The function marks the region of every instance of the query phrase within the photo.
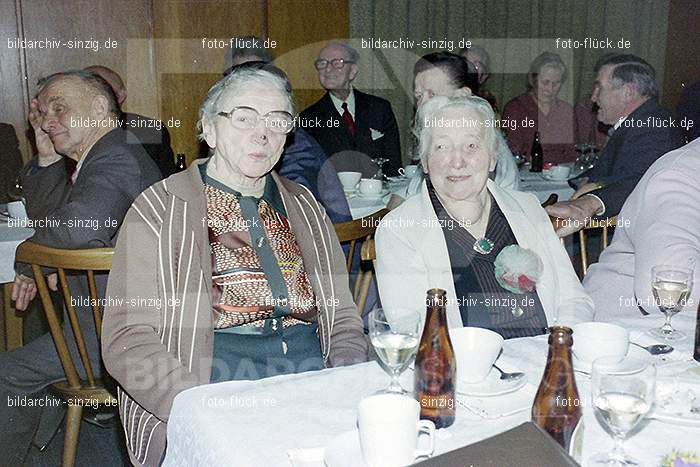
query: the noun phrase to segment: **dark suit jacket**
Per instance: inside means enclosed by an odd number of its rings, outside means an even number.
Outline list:
[[[19,148],[19,143],[12,125],[3,123],[0,123],[0,203],[6,203],[10,201],[8,191],[14,188],[15,181],[19,173],[22,166],[21,154]]]
[[[605,187],[591,192],[604,202],[606,210],[602,217],[610,217],[618,214],[626,200],[648,168],[662,155],[681,146],[682,142],[681,133],[678,128],[664,128],[647,118],[666,119],[667,124],[672,115],[661,107],[656,99],[649,99],[626,118],[610,137],[601,155],[600,161],[595,167],[582,175],[589,177],[589,181],[603,183]]]
[[[124,122],[124,128],[130,131],[137,139],[131,138],[128,142],[132,144],[138,143],[142,144],[146,152],[159,168],[162,174],[162,178],[166,178],[176,172],[174,155],[171,145],[169,133],[166,126],[158,120],[132,113],[124,113],[122,118]]]
[[[277,166],[278,174],[308,188],[317,200],[322,204],[333,223],[338,223],[352,220],[347,200],[333,164],[329,162],[323,150],[317,142],[304,129],[298,128],[288,136],[283,154]]]
[[[52,225],[48,227],[39,227],[31,240],[52,247],[70,249],[106,247],[114,247],[118,230],[127,211],[137,196],[148,187],[161,179],[161,174],[141,146],[127,143],[127,132],[120,129],[114,129],[97,141],[87,154],[74,185],[70,182],[62,159],[47,167],[39,167],[34,158],[22,171],[23,192],[26,199],[28,215],[32,219],[48,219]]]
[[[338,171],[362,171],[364,176],[372,176],[378,168],[368,159],[382,156],[390,160],[384,167],[386,175],[396,175],[398,168],[402,166],[400,139],[396,120],[390,104],[387,100],[355,90],[355,121],[357,129],[356,136],[352,137],[335,107],[328,92],[319,100],[301,113],[300,125],[316,139]],[[312,122],[320,123],[320,127],[312,126],[304,126]],[[371,129],[376,130],[374,140]]]

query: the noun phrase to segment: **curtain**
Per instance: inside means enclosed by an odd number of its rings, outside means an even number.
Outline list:
[[[496,97],[501,110],[507,101],[525,91],[527,73],[530,61],[544,50],[559,53],[568,68],[568,78],[562,87],[559,97],[573,105],[589,97],[595,79],[593,66],[602,54],[612,52],[632,53],[646,59],[656,70],[658,85],[662,90],[668,20],[669,0],[354,0],[350,0],[350,43],[361,53],[360,71],[354,83],[358,88],[388,99],[392,104],[401,131],[404,150],[404,161],[408,160],[410,125],[414,114],[412,84],[413,64],[425,53],[447,49],[457,53],[466,40],[486,48],[490,55],[491,76],[484,87]],[[566,47],[568,38],[579,48]]]

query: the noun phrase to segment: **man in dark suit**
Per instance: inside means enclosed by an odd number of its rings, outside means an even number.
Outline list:
[[[327,92],[321,99],[301,113],[300,126],[307,130],[319,143],[335,166],[338,171],[360,171],[365,176],[372,176],[377,170],[377,166],[369,159],[381,157],[390,160],[384,167],[384,172],[388,175],[395,175],[402,164],[400,140],[396,120],[390,104],[387,100],[361,92],[353,88],[352,83],[359,70],[358,64],[359,56],[358,52],[345,44],[334,42],[322,48],[315,63],[321,85]]]
[[[596,166],[584,174],[584,178],[571,200],[555,204],[546,208],[549,214],[556,217],[570,219],[556,231],[562,237],[579,230],[592,218],[601,219],[618,215],[625,201],[649,167],[662,155],[682,145],[681,133],[671,114],[660,106],[657,99],[658,93],[654,69],[644,60],[633,55],[622,54],[611,56],[598,64],[595,86],[591,100],[599,105],[597,117],[600,122],[613,126],[611,135]]]
[[[21,155],[19,148],[19,143],[12,125],[4,123],[0,123],[0,203],[6,203],[10,201],[14,201],[14,199],[10,199],[9,192],[15,188],[15,182],[18,176],[22,164]]]
[[[132,134],[128,140],[128,144],[141,144],[147,153],[156,164],[164,179],[176,172],[176,167],[168,129],[160,120],[154,119],[137,114],[124,112],[121,119],[124,128],[129,130]],[[127,97],[127,90],[122,78],[114,71],[104,66],[94,65],[84,69],[102,77],[112,88],[117,98],[120,109]]]
[[[127,143],[127,134],[118,124],[119,106],[110,86],[100,76],[84,71],[74,71],[52,75],[41,82],[38,96],[31,102],[30,119],[35,135],[38,154],[22,171],[22,180],[29,216],[37,233],[30,240],[53,247],[73,249],[114,246],[118,230],[127,211],[137,196],[146,188],[161,178],[159,170],[140,145]],[[54,413],[58,407],[47,402],[46,386],[65,377],[50,333],[46,334],[18,349],[0,353],[0,401],[11,401],[26,397],[32,403],[22,404],[0,403],[0,419],[7,421],[0,428],[0,451],[8,455],[2,461],[8,465],[21,465],[37,426],[43,406]],[[16,264],[17,275],[11,293],[17,309],[24,310],[36,294],[36,284],[27,264]],[[99,375],[100,363],[99,347],[89,307],[76,307],[93,368]],[[69,277],[69,284],[77,300],[88,298],[86,282]],[[67,321],[64,327],[71,353],[84,374]],[[78,163],[72,176],[67,175],[63,162],[64,156]],[[104,297],[106,274],[96,276],[99,297]],[[56,290],[56,279],[53,273],[47,282]]]

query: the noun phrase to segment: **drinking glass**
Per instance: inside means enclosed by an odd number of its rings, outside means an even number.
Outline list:
[[[377,164],[378,170],[372,177],[372,178],[381,180],[385,183],[388,179],[383,171],[383,166],[390,160],[386,158],[379,157],[371,159],[373,163]]]
[[[420,314],[413,310],[400,310],[388,317],[384,309],[379,308],[372,311],[369,316],[369,331],[371,342],[386,371],[392,377],[389,386],[380,392],[386,393],[410,394],[399,384],[399,377],[413,360],[420,340],[421,324]]]
[[[613,438],[615,442],[613,450],[596,454],[589,459],[589,465],[624,466],[641,465],[639,461],[626,454],[623,447],[624,441],[628,435],[643,419],[651,409],[654,401],[656,369],[649,359],[626,357],[602,357],[593,362],[591,375],[592,401],[596,416],[603,427]]]
[[[681,311],[684,306],[691,291],[692,283],[692,270],[686,268],[671,266],[654,266],[651,273],[652,279],[652,289],[657,305],[664,314],[666,318],[664,325],[660,328],[650,329],[649,334],[655,337],[667,340],[678,340],[683,339],[687,336],[683,333],[674,329],[671,325],[671,317]]]

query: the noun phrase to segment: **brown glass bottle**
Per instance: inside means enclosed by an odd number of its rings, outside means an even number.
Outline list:
[[[542,147],[540,141],[539,133],[536,131],[534,134],[533,141],[531,149],[531,165],[530,172],[543,172],[544,159]]]
[[[700,363],[700,304],[698,307],[696,321],[695,339],[694,350],[694,359]]]
[[[544,429],[568,452],[572,451],[571,446],[575,432],[582,418],[582,408],[574,376],[571,353],[573,341],[571,328],[562,326],[554,326],[549,328],[549,348],[546,367],[533,403],[532,412],[532,421]]]
[[[453,349],[449,335],[446,316],[446,292],[441,289],[429,289],[427,293],[426,303],[427,309],[426,319],[415,362],[415,388],[416,398],[421,406],[420,418],[434,421],[437,428],[443,428],[452,425],[455,419],[455,401],[456,363]]]

